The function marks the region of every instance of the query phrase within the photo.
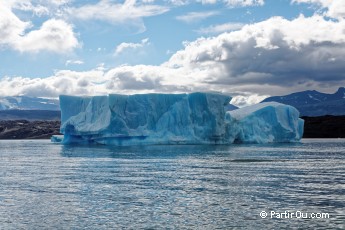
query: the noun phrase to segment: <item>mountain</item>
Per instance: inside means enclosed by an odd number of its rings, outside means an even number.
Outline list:
[[[3,120],[18,120],[37,121],[39,120],[44,121],[59,121],[60,119],[61,113],[60,111],[48,110],[0,110],[0,121]]]
[[[319,92],[314,90],[310,91],[310,90],[306,91],[298,92],[283,96],[275,96],[267,98],[261,102],[269,102],[273,101],[293,106],[299,110],[301,116],[309,116],[316,117],[314,116],[335,115],[333,116],[341,115],[345,115],[345,87],[341,87],[333,94],[328,94]]]
[[[52,110],[56,111],[60,110],[59,104],[59,100],[51,99],[40,98],[21,96],[18,96],[14,97],[0,97],[0,111],[3,110]]]

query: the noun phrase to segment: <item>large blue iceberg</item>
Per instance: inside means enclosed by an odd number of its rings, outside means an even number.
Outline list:
[[[122,95],[114,94],[107,96],[82,97],[60,95],[61,119],[61,133],[65,135],[63,137],[53,136],[52,141],[66,144],[75,143],[91,143],[122,146],[135,145],[166,144],[220,144],[245,143],[292,142],[299,141],[303,133],[303,120],[299,119],[299,112],[293,107],[277,103],[266,103],[226,112],[225,108],[232,98],[226,95],[209,93],[193,93],[189,94],[152,94]]]

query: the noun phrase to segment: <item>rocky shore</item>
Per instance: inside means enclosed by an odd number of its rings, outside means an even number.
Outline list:
[[[345,116],[334,116],[326,115],[328,116],[312,117],[303,117],[301,118],[305,120],[304,129],[304,133],[303,138],[345,138]]]
[[[53,135],[59,134],[60,125],[60,121],[37,121],[17,120],[0,120],[0,139],[49,139]]]

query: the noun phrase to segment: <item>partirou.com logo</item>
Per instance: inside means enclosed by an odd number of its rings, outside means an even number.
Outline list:
[[[329,219],[330,217],[329,213],[318,213],[310,212],[296,211],[292,212],[288,211],[281,212],[271,211],[261,211],[259,215],[260,215],[261,218],[280,219]]]

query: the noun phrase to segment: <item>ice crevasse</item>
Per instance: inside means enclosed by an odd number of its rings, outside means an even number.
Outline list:
[[[114,145],[120,146],[162,144],[221,144],[244,143],[297,142],[302,138],[304,121],[299,118],[299,113],[294,107],[274,102],[263,103],[231,111],[225,111],[225,106],[229,104],[231,97],[223,94],[205,93],[192,93],[188,94],[147,94],[125,95],[113,94],[106,96],[83,97],[60,95],[61,117],[61,132],[63,136],[53,136],[51,141],[65,144],[78,143]]]

